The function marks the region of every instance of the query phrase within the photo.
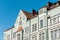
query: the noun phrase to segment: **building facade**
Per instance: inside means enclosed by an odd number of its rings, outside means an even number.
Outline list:
[[[60,40],[60,1],[54,3],[48,2],[48,4],[49,5],[45,6],[37,11],[36,10],[32,10],[32,13],[24,11],[25,10],[20,10],[20,11],[17,18],[15,24],[13,25],[15,26],[9,29],[4,31],[4,40]]]

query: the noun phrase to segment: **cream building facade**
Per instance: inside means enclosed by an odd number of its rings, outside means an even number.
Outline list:
[[[20,10],[20,11],[17,18],[15,24],[13,25],[15,26],[9,29],[4,31],[4,40],[60,40],[60,1],[59,1],[55,3],[48,2],[48,4],[49,5],[45,6],[37,11],[36,10],[32,10],[32,13],[24,11],[25,10]]]

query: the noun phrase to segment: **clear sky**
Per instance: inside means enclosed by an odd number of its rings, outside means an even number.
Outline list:
[[[56,2],[58,0],[0,0],[0,40],[3,40],[4,35],[3,37],[3,31],[13,26],[18,15],[19,11],[19,10],[23,9],[27,11],[31,12],[32,9],[40,10],[38,9],[41,8],[41,7],[46,5],[48,1],[52,2]]]

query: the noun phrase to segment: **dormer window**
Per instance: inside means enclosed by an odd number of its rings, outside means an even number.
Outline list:
[[[19,25],[22,25],[22,20],[20,20],[19,23]]]
[[[40,10],[40,14],[43,13],[43,10]]]
[[[25,20],[26,19],[23,15],[23,20]]]
[[[21,17],[20,18],[21,20]]]

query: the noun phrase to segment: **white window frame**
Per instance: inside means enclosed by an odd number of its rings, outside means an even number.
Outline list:
[[[7,40],[10,40],[10,35],[7,35]]]
[[[17,34],[17,40],[20,40],[20,34]]]
[[[51,40],[53,40],[53,31],[51,31]]]
[[[43,28],[43,20],[40,20],[40,28]]]
[[[13,35],[13,39],[16,38],[16,32],[14,32]]]

